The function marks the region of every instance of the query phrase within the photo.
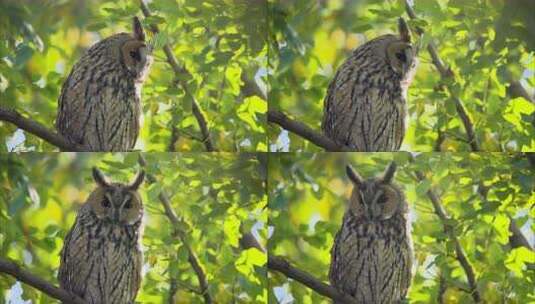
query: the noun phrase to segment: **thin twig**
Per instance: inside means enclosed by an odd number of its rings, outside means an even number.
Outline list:
[[[446,138],[446,137],[443,131],[439,129],[437,132],[437,139],[436,139],[433,151],[436,152],[441,152],[442,148],[442,145]]]
[[[176,278],[172,276],[170,279],[169,287],[168,300],[168,304],[174,304],[175,302],[175,296],[178,289],[177,283],[177,279]]]
[[[54,298],[66,303],[79,304],[87,304],[84,300],[73,294],[67,291],[62,289],[55,286],[49,282],[39,277],[24,269],[15,263],[4,259],[0,257],[0,273],[4,273],[9,275],[24,283],[33,287]]]
[[[477,139],[474,130],[473,122],[471,120],[460,98],[456,96],[452,96],[453,100],[455,104],[456,110],[462,122],[466,132],[470,146],[472,151],[476,152],[481,150]],[[432,40],[427,46],[427,50],[431,57],[433,63],[439,72],[442,79],[445,80],[454,77],[453,71],[445,65],[439,56],[435,43]],[[408,15],[411,19],[418,19],[412,7],[407,0],[405,0],[405,5],[406,11]],[[425,32],[418,26],[416,30],[419,35],[421,35]]]
[[[180,137],[180,135],[178,127],[176,125],[176,120],[174,119],[172,119],[171,135],[170,137],[167,151],[170,152],[176,152],[176,144]]]
[[[192,111],[198,123],[200,129],[203,136],[203,142],[205,146],[207,151],[216,151],[212,142],[208,128],[206,119],[204,116],[198,103],[189,89],[186,82],[178,76],[187,75],[189,79],[193,76],[191,74],[185,67],[181,67],[178,62],[172,51],[171,47],[168,43],[163,46],[163,50],[166,56],[167,61],[172,68],[178,81],[185,93],[185,96],[190,96],[192,104]],[[140,0],[140,7],[145,17],[150,17],[151,13],[148,7],[143,0]],[[150,27],[152,32],[156,34],[160,32],[156,25],[151,25]]]
[[[443,274],[441,272],[439,275],[439,289],[437,295],[437,303],[442,304],[444,304],[444,295],[447,290],[447,286],[446,281]]]
[[[176,282],[178,286],[190,292],[201,296],[202,292],[198,290],[199,289],[185,282],[177,280]]]
[[[466,254],[453,230],[448,222],[450,218],[443,206],[439,197],[433,188],[431,188],[427,191],[427,195],[433,206],[435,213],[439,218],[443,226],[443,229],[455,246],[456,258],[465,272],[470,289],[470,293],[475,302],[478,303],[482,301],[477,287],[477,283],[474,270],[467,257]],[[417,181],[422,182],[426,179],[424,175],[421,171],[416,170],[414,171]],[[414,158],[412,156],[409,161],[414,162]]]
[[[192,248],[187,239],[186,234],[183,230],[179,228],[183,222],[178,217],[171,206],[169,198],[165,190],[162,189],[158,197],[164,208],[166,215],[172,224],[175,233],[188,253],[188,262],[192,267],[198,279],[200,290],[206,304],[210,304],[213,303],[208,287],[206,276],[195,253]],[[146,167],[147,165],[146,161],[140,153],[138,160],[141,167]],[[153,175],[147,174],[147,180],[151,183],[157,182]]]

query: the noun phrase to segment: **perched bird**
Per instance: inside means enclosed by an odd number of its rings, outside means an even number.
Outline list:
[[[133,33],[119,33],[102,40],[90,47],[75,65],[63,85],[59,99],[59,107],[56,120],[56,129],[71,142],[84,146],[89,151],[128,151],[134,147],[140,130],[141,100],[141,87],[152,63],[151,48],[145,41],[145,33],[138,18],[134,16],[133,25]]]
[[[400,149],[405,133],[406,114],[407,110],[406,101],[407,90],[412,80],[417,64],[416,51],[411,44],[410,32],[404,20],[400,18],[399,23],[399,36],[389,34],[378,37],[358,47],[338,70],[328,89],[327,95],[324,102],[324,111],[322,123],[322,129],[325,135],[341,146],[346,146],[357,151],[396,151]]]
[[[346,169],[347,174],[354,185],[351,197],[344,216],[342,225],[336,236],[331,252],[331,262],[329,276],[331,284],[341,292],[356,298],[356,303],[376,304],[383,303],[397,303],[406,297],[412,279],[413,249],[410,222],[408,218],[408,207],[401,189],[396,185],[392,183],[396,168],[395,163],[390,163],[382,177],[365,180],[348,165]]]
[[[144,171],[139,172],[134,181],[129,184],[111,183],[98,169],[93,168],[93,178],[98,185],[78,212],[75,222],[65,239],[62,251],[58,277],[61,288],[76,294],[90,304],[119,304],[134,303],[141,281],[143,257],[140,245],[143,231],[142,227],[143,207],[141,198],[137,190],[143,181],[144,177]]]

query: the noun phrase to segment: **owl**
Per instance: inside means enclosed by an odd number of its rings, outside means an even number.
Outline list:
[[[134,181],[129,184],[111,183],[98,169],[93,168],[93,177],[96,183],[96,187],[78,212],[75,222],[65,238],[61,256],[58,278],[61,288],[65,289],[82,298],[90,304],[110,304],[133,303],[140,287],[143,256],[140,245],[143,231],[142,227],[143,207],[141,198],[137,190],[143,181],[144,177],[144,171],[139,172]]]
[[[331,262],[329,274],[330,283],[341,292],[354,297],[357,303],[377,304],[382,303],[397,303],[406,297],[411,282],[412,274],[413,248],[412,243],[410,222],[408,218],[408,207],[401,189],[392,182],[397,167],[392,162],[381,177],[365,180],[348,165],[347,174],[353,185],[352,193],[344,216],[342,225],[336,236],[331,252]]]
[[[322,130],[325,135],[341,146],[346,146],[357,151],[369,152],[384,151],[395,151],[399,150],[404,137],[407,112],[406,100],[407,90],[412,80],[417,64],[416,51],[411,44],[410,32],[406,23],[400,18],[399,23],[399,36],[389,34],[378,37],[358,47],[342,65],[338,70],[330,84],[324,103],[324,110],[322,124]]]
[[[90,47],[75,65],[63,85],[59,99],[59,104],[56,122],[56,127],[59,133],[75,144],[79,144],[89,151],[124,151],[131,150],[135,145],[140,129],[141,101],[141,87],[152,63],[151,46],[145,42],[145,33],[138,18],[134,16],[133,25],[133,33],[119,33],[102,40]]]

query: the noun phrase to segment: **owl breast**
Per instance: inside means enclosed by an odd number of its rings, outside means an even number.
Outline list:
[[[407,231],[404,219],[399,216],[390,220],[378,222],[360,221],[355,218],[345,220],[342,228],[337,235],[332,251],[332,261],[329,275],[331,283],[340,290],[354,297],[360,303],[394,303],[405,298],[411,280],[412,250],[410,235]]]
[[[118,304],[125,303],[133,303],[141,281],[142,253],[139,246],[140,230],[141,222],[128,226],[120,226],[102,221],[95,222],[95,215],[87,214],[78,218],[74,226],[67,237],[62,253],[62,261],[59,271],[59,279],[61,287],[79,295],[89,303],[95,304],[114,303]]]

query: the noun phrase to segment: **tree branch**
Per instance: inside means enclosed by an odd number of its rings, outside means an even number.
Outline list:
[[[187,86],[186,81],[182,80],[181,75],[187,75],[189,79],[193,76],[191,74],[185,67],[181,67],[178,62],[172,51],[172,47],[168,44],[163,45],[163,50],[166,56],[167,61],[172,68],[179,83],[186,95],[191,97],[192,107],[192,111],[198,123],[200,129],[203,136],[203,142],[205,146],[207,151],[216,151],[212,142],[205,117],[204,116],[198,103],[191,92]],[[150,17],[151,13],[148,7],[143,0],[140,0],[140,7],[145,17]],[[156,34],[160,32],[156,24],[150,26],[152,32]]]
[[[312,143],[329,151],[353,151],[348,147],[340,146],[332,140],[324,135],[314,130],[305,124],[291,119],[283,113],[279,111],[268,111],[268,121],[276,124],[285,129],[302,137],[306,139]]]
[[[197,277],[199,283],[200,291],[204,299],[205,303],[209,304],[213,303],[211,296],[208,289],[208,285],[205,274],[195,253],[188,242],[185,232],[179,228],[182,222],[178,217],[172,208],[167,193],[162,189],[158,197],[164,208],[166,215],[172,224],[175,232],[182,244],[186,249],[188,253],[188,261],[192,267]],[[138,161],[141,167],[146,167],[146,161],[140,153]],[[155,183],[156,181],[153,175],[147,174],[147,180],[151,183]]]
[[[534,251],[534,250],[518,226],[513,218],[509,216],[510,221],[509,230],[511,234],[509,238],[509,243],[512,249],[513,248],[524,247],[530,250]]]
[[[443,226],[444,231],[455,245],[456,259],[458,260],[466,275],[468,283],[470,287],[470,293],[475,302],[478,303],[482,301],[477,287],[477,283],[474,270],[467,257],[457,237],[453,232],[448,222],[450,218],[442,205],[440,198],[432,188],[427,191],[427,195],[433,206],[435,213],[439,218]],[[416,170],[414,171],[417,181],[422,182],[426,179],[424,175],[421,171]],[[409,161],[414,162],[414,158],[412,156]]]
[[[339,292],[336,288],[324,283],[310,274],[293,266],[286,260],[282,257],[278,256],[273,256],[268,254],[268,261],[267,266],[270,271],[281,273],[287,277],[295,280],[322,295],[340,303],[354,304],[356,300],[350,296]],[[256,248],[265,253],[265,250],[251,233],[242,233],[242,237],[240,239],[240,244],[243,249]]]
[[[4,273],[9,275],[24,283],[33,287],[54,298],[66,303],[81,304],[87,304],[84,300],[73,294],[67,291],[57,287],[45,280],[20,267],[20,266],[13,262],[0,258],[0,273]]]
[[[466,132],[470,146],[472,151],[476,152],[481,150],[474,131],[474,127],[472,122],[461,100],[456,96],[452,96],[455,104],[456,110],[462,122]],[[453,71],[445,66],[443,62],[440,58],[438,54],[437,47],[432,40],[427,46],[427,50],[431,57],[433,63],[439,72],[442,79],[445,80],[454,77]],[[406,11],[408,15],[411,19],[418,19],[412,7],[408,2],[408,0],[405,0],[405,5]],[[416,30],[419,35],[421,35],[425,32],[418,26]]]
[[[241,87],[242,94],[246,97],[253,96],[257,96],[265,100],[267,100],[267,96],[266,95],[260,88],[254,80],[248,79],[244,72],[243,74],[242,72],[241,79],[243,83]]]
[[[61,135],[49,129],[43,125],[38,122],[28,118],[23,117],[21,114],[14,110],[8,109],[0,106],[0,121],[5,121],[10,123],[25,131],[34,135],[59,148],[65,151],[88,151],[81,146],[72,143]]]
[[[508,75],[510,80],[510,83],[507,89],[509,94],[514,98],[517,97],[522,97],[534,104],[535,104],[535,97],[529,94],[527,90],[524,88],[520,82],[516,80],[512,80],[512,75]]]
[[[334,287],[324,283],[308,273],[293,266],[287,261],[281,257],[268,255],[268,269],[274,271],[280,272],[286,276],[295,280],[324,296],[328,297],[340,303],[356,303],[355,299],[348,295],[341,293]]]

